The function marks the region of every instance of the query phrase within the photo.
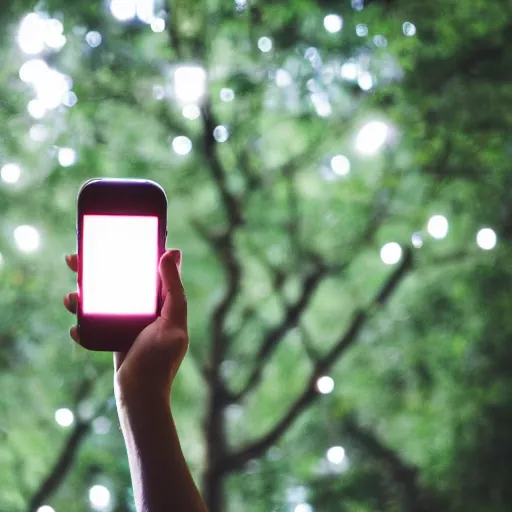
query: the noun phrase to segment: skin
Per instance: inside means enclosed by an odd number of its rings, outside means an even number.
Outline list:
[[[160,317],[141,332],[128,352],[114,353],[114,387],[120,423],[127,451],[137,512],[206,512],[206,508],[191,475],[182,452],[173,417],[170,397],[173,382],[188,348],[187,307],[185,294],[180,275],[181,261],[181,251],[171,249],[162,256],[159,267],[162,283],[163,306]],[[64,297],[64,305],[69,312],[76,314],[78,297],[77,292],[72,292]],[[66,257],[67,266],[76,274],[78,266],[78,258],[75,254]],[[78,330],[75,325],[70,331],[71,338],[80,345]]]

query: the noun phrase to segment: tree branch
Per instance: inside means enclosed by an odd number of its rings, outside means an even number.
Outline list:
[[[234,234],[236,230],[243,222],[239,198],[231,193],[227,185],[226,172],[221,163],[216,150],[216,142],[213,135],[216,124],[209,100],[208,98],[202,107],[203,132],[203,142],[202,147],[203,155],[209,169],[213,182],[217,189],[226,214],[228,225],[225,231],[221,235],[213,236],[203,229],[203,237],[209,240],[220,259],[224,268],[227,286],[224,296],[213,312],[211,323],[212,349],[210,362],[211,366],[211,371],[216,374],[224,357],[226,344],[224,328],[226,318],[240,291],[242,269],[237,257],[234,242]]]
[[[29,500],[28,512],[35,512],[59,487],[66,477],[83,442],[89,433],[91,425],[95,418],[104,414],[108,407],[108,400],[105,400],[97,409],[92,417],[88,420],[78,419],[63,446],[57,458],[48,473],[32,496]],[[92,390],[92,384],[90,379],[85,379],[79,387],[76,394],[77,398],[81,400],[86,397],[86,392]]]
[[[90,422],[77,421],[74,427],[64,445],[56,461],[46,477],[29,501],[29,512],[34,512],[48,499],[61,484],[71,467],[81,444],[89,432]]]
[[[410,465],[403,461],[399,454],[384,445],[370,429],[361,426],[352,418],[346,417],[343,421],[343,430],[358,443],[371,457],[384,463],[389,469],[398,485],[402,486],[404,494],[403,497],[404,512],[420,512],[421,508],[421,496],[422,492],[418,485],[418,468]]]
[[[284,335],[296,326],[302,314],[308,306],[313,296],[316,289],[327,272],[325,267],[318,266],[311,271],[305,278],[302,283],[301,291],[298,298],[292,305],[288,305],[284,316],[281,322],[271,329],[264,338],[256,357],[254,366],[245,386],[237,393],[233,393],[233,400],[239,401],[252,391],[258,384],[261,380],[265,361],[275,349]]]
[[[231,472],[241,467],[250,460],[261,455],[271,446],[276,443],[279,439],[292,425],[300,415],[318,396],[315,386],[317,379],[331,369],[339,360],[342,355],[357,339],[360,333],[365,326],[373,310],[378,306],[383,306],[407,274],[412,268],[412,251],[408,248],[401,263],[386,281],[366,310],[360,310],[356,312],[348,328],[338,341],[325,356],[318,360],[312,372],[308,383],[305,389],[291,405],[286,413],[268,433],[258,440],[229,455],[225,462],[224,471]]]
[[[300,323],[300,317],[309,304],[313,294],[323,278],[328,274],[334,272],[341,273],[350,265],[351,260],[335,265],[327,265],[317,254],[310,254],[311,259],[316,260],[315,268],[302,283],[302,288],[298,300],[292,305],[285,305],[286,312],[281,322],[267,333],[263,340],[256,358],[256,363],[245,386],[237,393],[232,393],[232,398],[236,401],[240,401],[256,387],[261,380],[265,362],[277,347],[282,338],[292,329]],[[377,208],[368,223],[359,240],[354,244],[357,250],[371,241],[378,228],[386,217],[386,212],[381,208]],[[260,254],[260,258],[272,277],[274,292],[280,296],[283,303],[282,290],[286,277],[280,269],[276,268]],[[383,303],[387,299],[387,295],[395,286],[395,282],[389,282],[387,288],[383,288],[376,300],[378,305]],[[300,240],[296,237],[291,237],[295,252],[300,251]],[[291,203],[292,215],[292,227],[297,228],[293,217],[296,206],[293,199]],[[309,357],[313,356],[312,347],[305,344]],[[258,254],[258,248],[253,248],[252,253]],[[288,179],[293,179],[288,175]]]

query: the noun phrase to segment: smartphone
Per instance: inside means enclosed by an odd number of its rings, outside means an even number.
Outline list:
[[[97,178],[86,182],[80,189],[77,200],[78,300],[77,314],[80,344],[89,350],[104,351],[127,351],[141,331],[158,317],[162,305],[161,286],[158,269],[159,261],[165,250],[167,230],[167,197],[161,186],[149,180]]]

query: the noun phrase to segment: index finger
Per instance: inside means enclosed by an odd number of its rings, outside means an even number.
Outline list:
[[[77,272],[78,270],[78,256],[75,252],[75,254],[65,256],[65,260],[67,265],[73,272]]]

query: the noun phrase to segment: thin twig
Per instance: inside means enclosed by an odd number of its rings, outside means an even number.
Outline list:
[[[303,391],[291,405],[283,416],[269,432],[258,440],[242,448],[228,456],[225,462],[224,471],[230,472],[240,468],[250,460],[260,456],[280,438],[293,424],[302,413],[308,407],[317,399],[318,395],[315,387],[318,377],[329,371],[339,360],[342,355],[357,339],[377,305],[383,306],[405,277],[412,268],[412,251],[408,248],[401,263],[389,277],[365,310],[360,310],[356,312],[348,328],[326,355],[316,362],[307,385]]]

